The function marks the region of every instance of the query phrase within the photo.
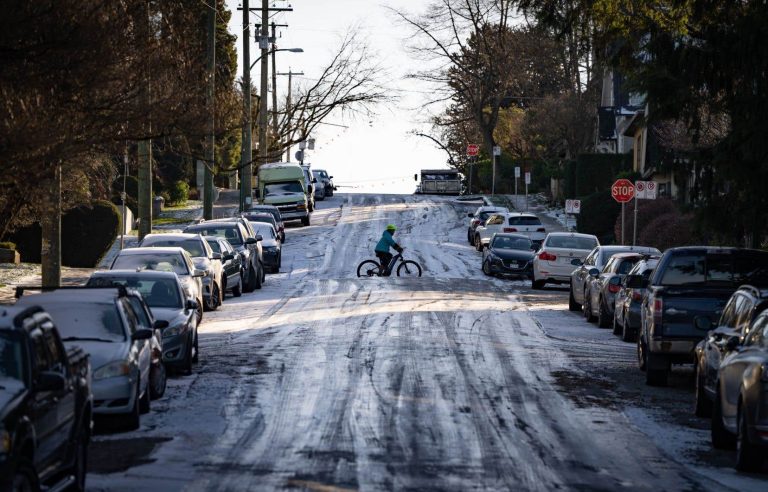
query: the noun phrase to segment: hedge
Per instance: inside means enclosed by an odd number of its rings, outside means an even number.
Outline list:
[[[7,241],[5,242],[0,242],[0,249],[5,249],[16,250],[16,244],[12,243],[14,242]]]
[[[639,235],[639,242],[644,245],[655,247],[662,251],[673,247],[682,246],[700,243],[695,236],[693,225],[694,220],[693,215],[687,215],[681,214],[678,210],[655,217],[648,225],[647,224]]]
[[[577,230],[581,233],[592,234],[598,237],[601,244],[610,244],[616,241],[613,228],[617,219],[620,215],[621,207],[611,196],[610,190],[606,190],[591,194],[582,200],[580,213],[577,217]]]
[[[639,239],[647,225],[653,221],[657,217],[678,211],[672,200],[664,198],[660,198],[655,200],[640,200],[638,211],[638,226],[637,230],[638,238],[638,244],[645,246],[650,246],[639,241]],[[626,208],[625,223],[625,232],[627,243],[631,242],[632,238],[634,223],[634,211],[635,203],[634,201],[627,204]],[[619,215],[616,219],[614,230],[616,238],[620,238],[621,232],[621,216]]]
[[[185,205],[189,197],[189,193],[190,189],[188,184],[184,181],[176,181],[169,187],[168,191],[169,205]]]
[[[95,267],[114,242],[119,233],[121,220],[117,207],[108,201],[95,201],[89,206],[81,206],[68,211],[62,216],[62,264],[67,266],[88,268]],[[16,243],[23,262],[40,263],[41,259],[41,226],[37,223],[18,230],[11,235],[11,239]]]
[[[631,171],[632,163],[632,153],[627,154],[579,154],[576,159],[568,162],[564,173],[566,198],[577,198],[608,190],[619,174]]]

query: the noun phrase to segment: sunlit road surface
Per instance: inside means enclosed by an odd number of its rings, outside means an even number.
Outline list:
[[[528,283],[486,278],[480,270],[480,255],[466,244],[466,206],[439,197],[346,195],[320,203],[310,228],[289,228],[281,274],[269,276],[262,291],[227,300],[220,312],[206,313],[201,332],[201,362],[192,377],[176,377],[136,433],[98,437],[96,447],[110,440],[139,438],[159,443],[144,461],[114,473],[88,476],[92,489],[137,490],[248,490],[295,489],[327,491],[344,490],[727,490],[725,482],[681,462],[630,421],[620,405],[589,403],[590,386],[581,402],[566,393],[583,373],[580,360],[592,360],[592,356],[630,360],[633,348],[584,323],[566,309],[567,290],[529,291]],[[355,277],[357,263],[372,256],[373,247],[388,222],[399,226],[395,237],[406,249],[406,257],[422,263],[425,276],[415,279]],[[580,323],[591,338],[569,340],[569,324]],[[760,490],[760,477],[733,488]]]

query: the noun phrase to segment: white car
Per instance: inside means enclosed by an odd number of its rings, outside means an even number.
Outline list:
[[[507,213],[508,209],[504,207],[488,206],[481,206],[473,213],[469,213],[468,216],[470,220],[468,224],[467,238],[470,245],[475,245],[475,231],[477,227],[485,223],[489,216],[495,213]]]
[[[532,285],[533,289],[542,289],[546,283],[566,284],[570,282],[571,274],[576,267],[582,264],[585,258],[599,243],[597,237],[592,235],[568,232],[554,232],[548,234],[534,257]]]
[[[538,244],[542,242],[546,235],[546,229],[539,218],[535,214],[519,212],[508,213],[496,213],[488,217],[484,225],[479,225],[475,231],[475,246],[478,251],[482,251],[489,243],[492,236],[497,233],[514,233],[523,235],[529,238],[533,242]]]

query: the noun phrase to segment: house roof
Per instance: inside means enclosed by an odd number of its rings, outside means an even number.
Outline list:
[[[646,124],[645,111],[643,110],[638,110],[632,117],[629,123],[624,130],[623,133],[624,136],[632,137],[636,134],[638,130],[644,128]]]

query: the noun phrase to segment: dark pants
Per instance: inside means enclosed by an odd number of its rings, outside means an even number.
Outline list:
[[[387,276],[389,275],[389,265],[393,257],[391,253],[386,252],[382,252],[376,251],[375,253],[380,262],[382,275]]]

